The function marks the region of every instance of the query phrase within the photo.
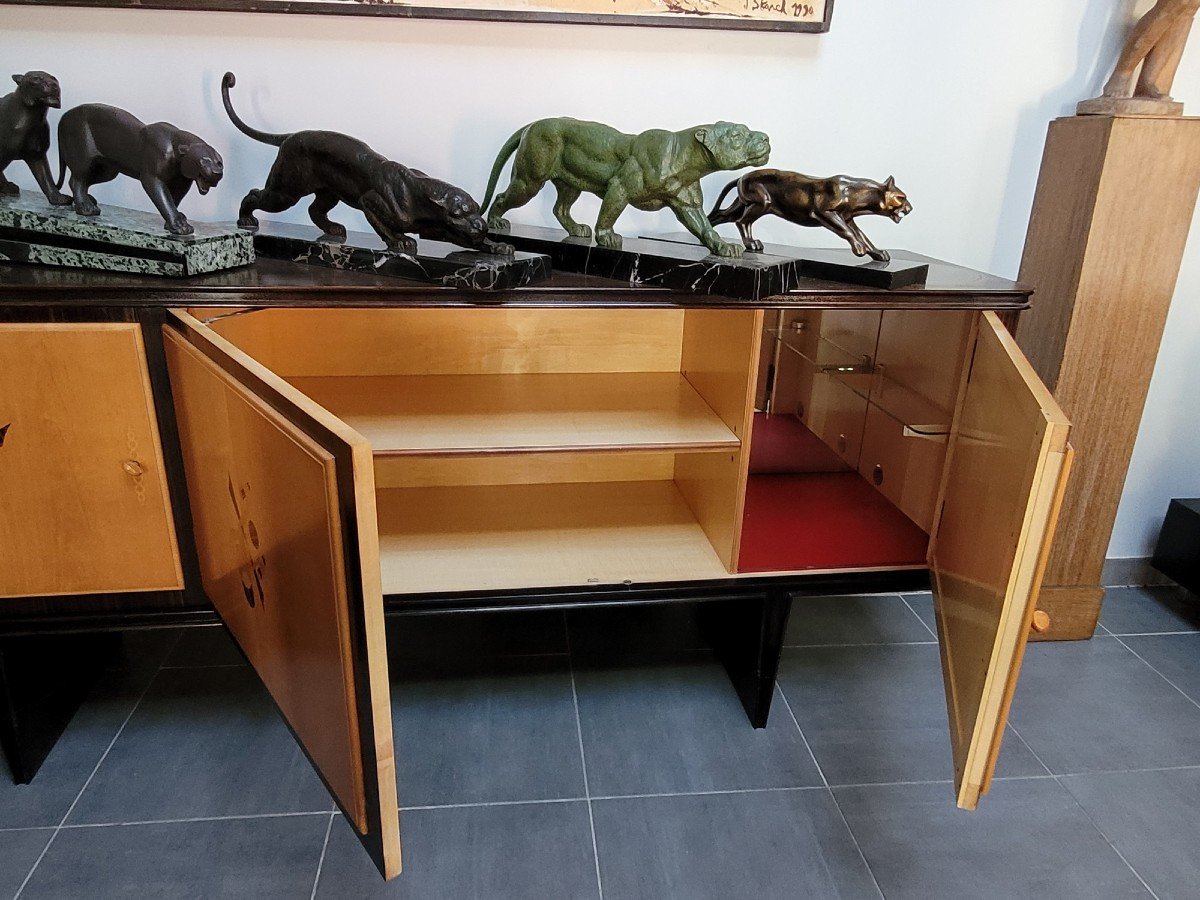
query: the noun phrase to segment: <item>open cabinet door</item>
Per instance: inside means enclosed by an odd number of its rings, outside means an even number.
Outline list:
[[[164,339],[204,590],[270,694],[290,728],[384,876],[389,879],[400,871],[399,830],[371,451],[366,440],[188,314],[172,312]]]
[[[930,540],[929,563],[932,573],[959,807],[972,810],[989,787],[1025,647],[1072,452],[1067,442],[1070,424],[994,312],[979,316],[970,363],[949,444],[938,519]]]

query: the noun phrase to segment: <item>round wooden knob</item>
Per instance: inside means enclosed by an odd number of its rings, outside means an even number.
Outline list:
[[[122,465],[123,470],[132,477],[138,477],[143,475],[145,470],[142,464],[137,459],[130,459],[125,461]]]
[[[1044,611],[1039,609],[1034,612],[1031,625],[1033,631],[1040,634],[1045,633],[1050,628],[1050,616]]]

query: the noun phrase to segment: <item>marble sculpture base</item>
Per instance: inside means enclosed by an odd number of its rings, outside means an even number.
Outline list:
[[[349,271],[359,271],[478,291],[499,291],[517,288],[543,280],[551,274],[551,261],[547,256],[535,253],[519,252],[511,256],[487,254],[436,241],[418,240],[417,254],[411,255],[388,251],[383,241],[373,233],[351,232],[344,243],[324,238],[316,227],[264,221],[254,236],[254,245],[259,256]]]
[[[817,278],[891,289],[923,283],[928,275],[928,265],[907,260],[895,260],[886,264],[857,258],[848,250],[809,250],[770,244],[763,253],[734,258],[715,257],[690,234],[666,235],[651,237],[625,237],[619,251],[598,247],[592,239],[572,238],[559,229],[513,224],[507,231],[493,230],[493,238],[514,244],[520,250],[548,253],[557,270],[627,281],[632,284],[659,285],[678,290],[755,301],[787,292],[799,286],[802,280]]]
[[[193,223],[195,234],[188,236],[168,235],[159,214],[103,205],[99,217],[78,216],[70,207],[53,207],[41,196],[25,190],[20,197],[0,199],[0,262],[15,262],[160,276],[183,277],[225,270],[254,263],[252,238],[232,225]]]

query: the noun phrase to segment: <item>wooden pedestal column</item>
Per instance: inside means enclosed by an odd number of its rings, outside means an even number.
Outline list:
[[[1102,601],[1101,573],[1200,184],[1200,118],[1134,118],[1083,116],[1058,119],[1050,125],[1019,278],[1035,287],[1032,309],[1021,316],[1016,336],[1020,346],[1073,423],[1072,442],[1078,450],[1038,606],[1049,614],[1050,625],[1038,639],[1080,639],[1092,636]]]

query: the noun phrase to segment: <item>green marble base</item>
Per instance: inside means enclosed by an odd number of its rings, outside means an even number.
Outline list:
[[[163,276],[185,277],[224,270],[254,263],[253,237],[231,225],[193,224],[196,233],[185,237],[167,234],[160,215],[111,206],[104,206],[99,217],[77,216],[70,207],[52,207],[41,197],[24,191],[21,197],[0,199],[0,262],[15,262]]]

